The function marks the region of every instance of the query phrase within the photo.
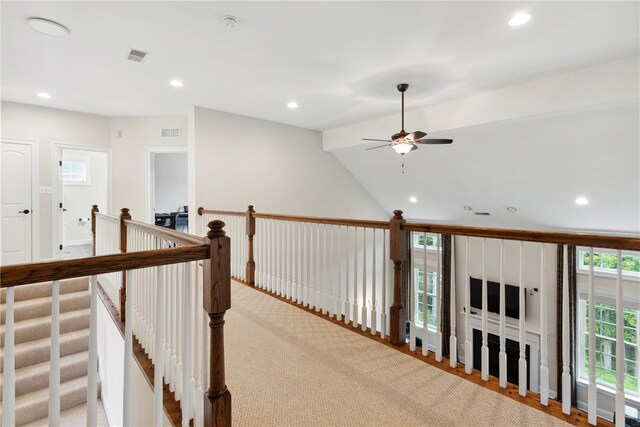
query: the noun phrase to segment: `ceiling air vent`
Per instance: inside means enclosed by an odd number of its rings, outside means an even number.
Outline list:
[[[181,132],[180,128],[165,128],[161,129],[161,136],[164,137],[179,137],[181,136]]]
[[[484,216],[490,216],[490,213],[488,212],[475,212],[475,215]]]
[[[128,56],[128,59],[135,62],[141,63],[145,61],[149,54],[150,53],[134,49],[131,49],[131,50]]]

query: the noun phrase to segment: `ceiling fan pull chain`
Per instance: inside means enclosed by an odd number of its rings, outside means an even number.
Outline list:
[[[406,173],[405,172],[404,163],[404,154],[402,154],[402,174]]]

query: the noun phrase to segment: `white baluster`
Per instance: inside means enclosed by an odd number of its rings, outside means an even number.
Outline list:
[[[297,299],[299,304],[304,306],[303,282],[304,280],[303,272],[304,270],[304,256],[303,239],[304,223],[301,222],[297,224],[297,233],[296,237],[297,245],[298,251],[297,249],[296,257],[298,261],[297,276]]]
[[[333,244],[334,246],[333,237],[334,231],[333,226],[329,225],[328,228],[329,233],[328,252],[329,276],[329,287],[330,291],[329,296],[329,317],[333,319],[335,312],[335,305],[334,284],[333,269],[334,259]]]
[[[323,275],[322,251],[321,234],[321,228],[320,224],[317,224],[316,233],[316,261],[315,259],[316,267],[316,285],[315,306],[316,312],[324,311],[323,302],[324,304],[323,295],[324,286]]]
[[[133,322],[127,320],[125,323],[125,330],[124,339],[125,343],[124,364],[124,377],[123,400],[123,426],[128,427],[132,425],[132,421],[131,414],[133,401],[132,388],[132,375],[133,351],[132,343],[133,331]],[[137,286],[134,287],[132,271],[130,270],[126,272],[126,280],[129,293],[126,299],[125,315],[126,319],[132,319],[133,315],[133,292]]]
[[[540,259],[540,307],[541,311],[540,330],[541,343],[540,348],[541,359],[540,374],[540,400],[543,405],[548,405],[549,395],[549,372],[547,360],[548,356],[547,335],[547,305],[546,288],[544,274],[544,243],[541,244]]]
[[[2,426],[11,426],[15,425],[15,335],[14,306],[15,292],[14,287],[9,287],[6,294],[5,335],[3,370],[2,413]]]
[[[342,226],[338,226],[338,260],[337,264],[338,268],[336,279],[337,279],[337,314],[336,318],[339,320],[342,320],[345,313],[344,310],[342,295],[342,271],[343,251],[343,247],[342,243],[343,237]]]
[[[156,359],[154,362],[155,367],[154,372],[154,426],[162,426],[164,405],[163,407],[163,379],[164,357],[164,347],[163,343],[164,333],[164,267],[161,266],[156,268],[157,272],[155,311],[155,351]]]
[[[507,379],[507,367],[506,344],[506,334],[505,325],[506,319],[505,315],[506,305],[505,298],[506,300],[504,273],[504,240],[500,240],[500,285],[499,306],[500,313],[499,318],[500,326],[500,339],[499,362],[499,386],[506,389]]]
[[[527,390],[527,366],[526,353],[525,330],[525,285],[523,279],[524,256],[523,251],[523,243],[521,240],[519,243],[519,372],[519,394],[522,396],[526,396]]]
[[[304,264],[303,273],[303,279],[304,283],[303,290],[303,295],[304,307],[310,307],[310,241],[308,235],[310,226],[306,223],[302,223],[303,252],[303,266]]]
[[[616,288],[616,388],[615,401],[616,427],[625,427],[625,389],[624,385],[625,365],[624,322],[623,288],[622,285],[622,260],[621,251],[617,249],[617,265]]]
[[[98,280],[96,275],[91,276],[90,323],[90,337],[89,344],[88,367],[87,408],[87,426],[97,426],[97,407],[98,393],[97,388],[98,366],[97,347],[98,343],[97,336],[97,312],[98,308],[97,303],[97,290]]]
[[[350,308],[351,308],[349,296],[350,290],[349,283],[350,265],[349,228],[347,225],[346,230],[346,238],[345,251],[346,255],[345,278],[345,296],[344,311],[345,315],[344,320],[346,324],[350,323],[351,318],[350,314],[351,312]]]
[[[482,336],[481,359],[481,379],[488,382],[489,376],[489,367],[488,336],[488,297],[486,273],[486,238],[482,238],[482,243]]]
[[[320,254],[321,277],[322,291],[322,298],[321,303],[322,309],[321,311],[323,315],[327,315],[328,301],[328,290],[327,292],[328,284],[328,268],[327,243],[326,224],[323,224],[321,233],[322,247]]]
[[[275,221],[269,219],[269,248],[270,246],[269,255],[269,274],[268,291],[274,293],[274,288],[275,264],[275,245],[276,239],[275,232]]]
[[[293,279],[292,275],[293,267],[292,241],[293,233],[292,226],[293,228],[293,223],[287,221],[286,226],[287,231],[286,252],[287,274],[287,299],[292,301],[293,283]]]
[[[427,234],[423,232],[423,270],[422,268],[423,276],[423,289],[422,293],[423,297],[422,316],[423,316],[422,339],[422,355],[426,357],[429,353],[428,326],[428,303],[427,305],[428,275],[427,250]],[[412,311],[417,309],[418,305],[414,302],[412,305]],[[417,292],[416,288],[412,286],[412,292]],[[415,317],[417,318],[417,313]],[[412,238],[413,240],[413,233]]]
[[[457,368],[457,345],[456,328],[457,312],[456,293],[455,266],[455,256],[451,256],[451,275],[452,277],[450,281],[450,326],[449,351],[449,360],[451,368]],[[451,236],[451,254],[455,254],[455,236]]]
[[[309,272],[309,308],[317,311],[317,273],[316,275],[317,267],[317,258],[316,254],[318,250],[316,245],[315,236],[315,227],[313,223],[309,223],[309,239],[308,243],[309,253],[309,263],[310,267]]]
[[[52,285],[52,308],[51,331],[50,363],[51,365],[49,387],[49,425],[52,427],[60,425],[60,280],[55,280]]]
[[[376,267],[376,230],[374,227],[372,230],[373,234],[372,245],[372,296],[371,301],[372,305],[371,310],[371,334],[376,336],[377,332],[377,311],[376,288],[376,278],[377,274]]]
[[[191,361],[191,333],[183,333],[182,352],[182,399],[181,403],[182,415],[182,427],[189,427],[189,414],[191,413],[190,404],[190,394],[189,387],[190,383]],[[183,263],[184,269],[184,281],[182,286],[183,292],[182,302],[183,304],[183,331],[187,332],[191,330],[191,317],[189,312],[191,300],[191,272],[187,265]]]
[[[436,326],[435,341],[435,360],[440,363],[442,359],[442,326],[441,317],[442,297],[441,288],[442,284],[441,271],[441,261],[440,244],[441,238],[439,234],[435,236],[436,244],[436,257],[437,265],[435,287],[436,287],[435,292]]]
[[[366,232],[366,228],[363,228],[363,243],[362,266],[363,264],[362,274],[363,278],[362,283],[362,304],[361,311],[362,309],[361,318],[361,327],[362,331],[367,331],[367,320],[366,295],[367,297],[366,286],[367,283],[366,278]]]
[[[357,272],[358,268],[357,263],[357,240],[358,228],[354,226],[354,284],[353,291],[354,289],[353,298],[353,302],[352,323],[354,328],[356,328],[358,324],[358,319],[359,313],[357,291]]]
[[[468,236],[466,236],[465,270],[465,344],[465,373],[471,374],[473,369],[473,346],[469,321],[471,308],[470,301],[470,270],[469,272],[470,241]]]
[[[387,310],[386,303],[386,295],[387,291],[386,286],[386,277],[387,273],[386,268],[388,261],[386,257],[386,249],[387,245],[386,234],[386,229],[383,229],[383,242],[382,265],[382,278],[381,301],[382,305],[381,320],[381,338],[385,340],[386,334],[386,330],[387,318],[386,314]]]
[[[286,261],[287,263],[286,254],[286,224],[285,220],[280,222],[279,241],[280,246],[279,255],[280,259],[279,261],[280,273],[280,277],[278,291],[278,296],[286,297]]]
[[[570,360],[570,334],[569,323],[570,319],[569,314],[569,297],[568,274],[568,246],[563,245],[563,270],[562,293],[562,378],[562,409],[564,414],[570,414],[571,408],[571,389]]]

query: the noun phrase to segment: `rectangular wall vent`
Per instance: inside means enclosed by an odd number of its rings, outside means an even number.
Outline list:
[[[128,54],[128,59],[135,62],[141,63],[145,61],[149,54],[150,53],[134,49],[131,49],[129,55]]]
[[[490,216],[490,213],[488,212],[475,212],[475,215],[486,216]]]
[[[181,135],[181,129],[179,128],[165,128],[161,129],[161,136],[164,137],[180,137]]]

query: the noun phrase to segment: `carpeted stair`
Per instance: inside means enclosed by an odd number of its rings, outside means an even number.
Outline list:
[[[16,287],[15,292],[14,314],[15,324],[16,412],[16,426],[22,425],[46,418],[48,414],[49,397],[51,310],[51,282]],[[86,403],[90,310],[90,297],[88,280],[84,278],[61,281],[60,288],[60,378],[61,412]],[[4,326],[6,309],[6,289],[1,292],[0,322]],[[3,326],[0,336],[0,342],[4,350],[5,331]],[[0,356],[0,373],[3,369],[4,352]],[[0,379],[0,396],[4,387]]]

